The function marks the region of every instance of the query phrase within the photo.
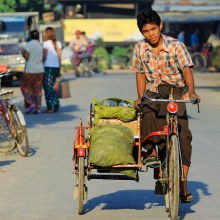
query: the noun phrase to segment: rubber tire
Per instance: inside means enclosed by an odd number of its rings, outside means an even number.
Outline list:
[[[13,141],[15,140],[10,140],[12,141],[8,141],[6,144],[6,142],[2,143],[0,143],[0,153],[8,153],[12,151],[16,148],[16,142]]]
[[[79,215],[83,214],[83,208],[84,192],[84,186],[85,182],[84,171],[85,158],[83,157],[78,157],[78,194],[79,192],[78,197],[78,213]]]
[[[206,68],[207,64],[206,57],[202,54],[198,52],[196,52],[192,54],[191,57],[192,60],[194,64],[193,70],[196,72],[200,72],[204,70]]]
[[[89,125],[90,127],[94,126],[94,114],[93,105],[91,102],[90,106],[90,110],[89,121]]]
[[[172,220],[176,220],[178,217],[179,208],[180,200],[180,195],[179,197],[180,189],[180,173],[179,168],[180,170],[179,159],[178,140],[176,135],[172,135],[170,138],[169,146],[170,148],[169,152],[168,165],[168,181],[169,179],[168,186],[168,193],[169,203],[170,219]]]
[[[17,141],[17,147],[19,152],[21,156],[26,157],[28,156],[29,150],[29,142],[28,137],[27,130],[26,126],[23,126],[21,127],[24,140],[25,143],[24,144],[22,143],[18,143]]]
[[[28,137],[27,130],[26,126],[22,125],[20,121],[19,117],[16,111],[13,111],[12,117],[14,127],[16,131],[16,138],[15,136],[16,145],[21,156],[26,157],[27,157],[29,150],[29,142]]]
[[[1,134],[4,135],[8,136],[5,139],[8,141],[2,142],[0,144],[0,153],[8,153],[12,151],[16,148],[16,144],[15,144],[16,142],[11,138],[12,137],[8,138],[10,135],[8,127],[4,119],[2,114],[0,114],[0,119],[2,127],[1,131],[2,130]]]

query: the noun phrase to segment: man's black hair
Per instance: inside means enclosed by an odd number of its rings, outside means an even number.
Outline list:
[[[149,9],[150,10],[144,10],[138,14],[137,19],[137,24],[140,32],[142,33],[142,29],[145,24],[157,24],[155,25],[159,26],[161,22],[161,19],[157,12],[153,10]]]
[[[30,38],[35,40],[39,40],[39,32],[36,30],[32,30],[30,33]]]

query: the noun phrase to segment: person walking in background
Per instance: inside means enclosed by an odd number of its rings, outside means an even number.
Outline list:
[[[177,37],[177,38],[180,42],[185,43],[185,32],[184,31],[180,31]]]
[[[27,42],[25,49],[21,52],[26,61],[24,74],[22,75],[20,84],[22,93],[24,97],[24,99],[25,113],[29,114],[33,111],[37,114],[41,113],[41,101],[42,97],[43,77],[44,70],[43,61],[43,47],[39,42],[39,32],[36,30],[32,30],[29,35],[30,40],[31,41]]]
[[[51,27],[47,27],[44,33],[44,40],[43,44],[44,52],[44,63],[45,71],[43,85],[44,89],[47,108],[44,112],[47,113],[58,112],[59,108],[59,100],[57,95],[54,89],[54,85],[56,80],[56,78],[61,76],[60,72],[61,62],[62,46],[61,42],[56,40],[55,30]]]
[[[72,48],[73,54],[72,61],[75,74],[77,77],[80,76],[78,69],[78,65],[80,64],[82,57],[82,49],[83,47],[87,48],[88,43],[87,42],[83,37],[82,39],[81,31],[77,30],[75,33],[76,36],[71,40],[70,45],[71,50]]]
[[[192,48],[194,52],[198,51],[199,49],[199,36],[198,38],[199,31],[197,28],[191,36],[190,41],[190,43]]]
[[[93,53],[94,49],[94,47],[96,44],[96,42],[92,39],[91,39],[85,34],[87,33],[83,31],[81,34],[83,39],[84,38],[86,40],[87,44],[87,48],[86,52],[89,57],[91,57]]]

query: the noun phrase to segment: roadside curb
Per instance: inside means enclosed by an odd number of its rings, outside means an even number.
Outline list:
[[[109,69],[105,70],[105,73],[108,74],[133,74],[133,72],[129,69],[116,69],[118,70],[112,69]]]

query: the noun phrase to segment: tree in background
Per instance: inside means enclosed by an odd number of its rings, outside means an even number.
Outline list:
[[[22,12],[35,11],[39,11],[40,15],[44,10],[44,0],[31,1],[29,0],[0,0],[0,12]]]
[[[16,9],[16,4],[15,0],[0,0],[0,11],[1,13],[8,12],[14,12]]]
[[[16,4],[16,11],[20,12],[25,11],[37,11],[41,14],[44,10],[44,0],[31,1],[29,0],[15,0]]]

